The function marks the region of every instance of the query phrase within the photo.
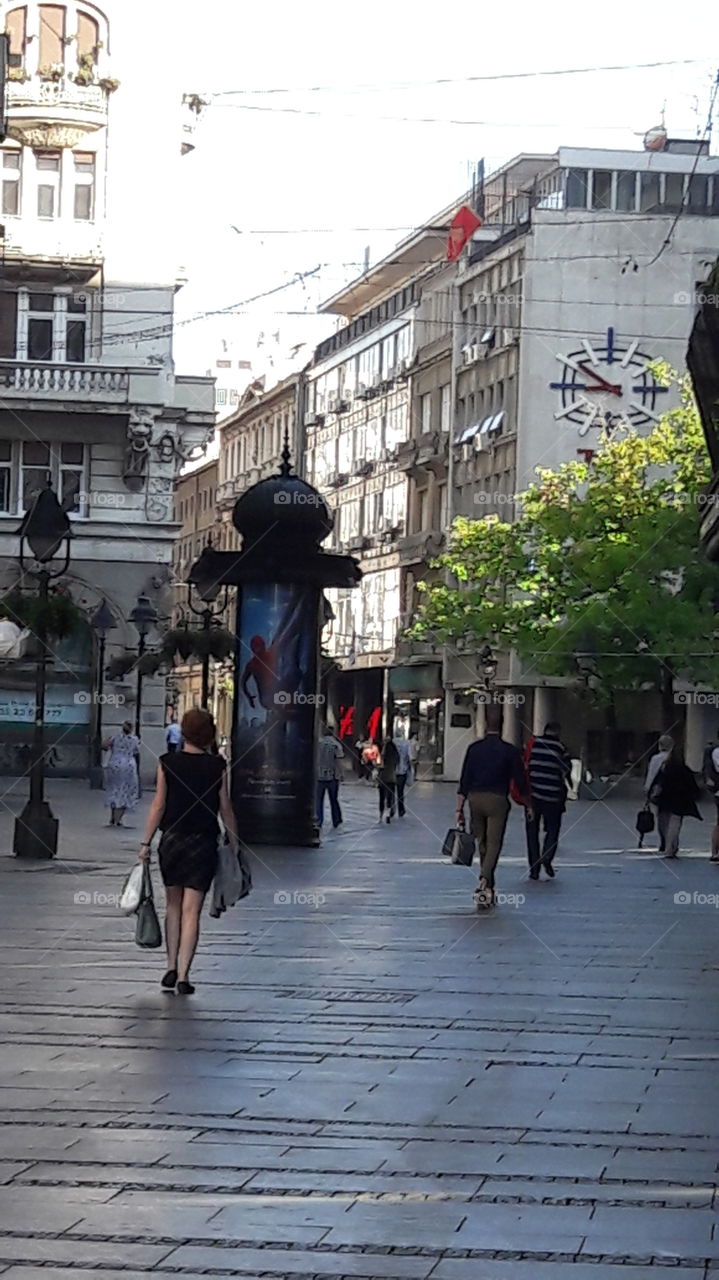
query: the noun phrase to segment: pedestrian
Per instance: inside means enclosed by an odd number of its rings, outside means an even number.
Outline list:
[[[411,768],[411,758],[409,742],[405,739],[403,731],[399,730],[393,740],[397,753],[398,759],[396,775],[396,787],[397,811],[400,818],[404,817],[406,812],[405,803],[405,792]]]
[[[219,834],[218,810],[232,845],[237,849],[239,843],[234,813],[230,802],[225,759],[211,750],[215,737],[214,720],[206,710],[194,709],[185,713],[182,722],[183,745],[180,752],[166,754],[160,758],[157,773],[156,792],[147,818],[144,840],[140,849],[140,860],[149,861],[152,840],[157,830],[162,832],[158,850],[159,866],[166,892],[166,912],[165,933],[168,970],[160,982],[163,989],[191,995],[195,989],[188,977],[198,942],[202,905],[217,870]]]
[[[412,731],[409,738],[409,747],[411,771],[413,783],[417,780],[417,772],[420,756],[420,748],[417,733]]]
[[[542,867],[548,877],[553,878],[555,874],[553,863],[557,850],[562,819],[566,806],[568,784],[571,774],[571,758],[560,739],[561,727],[557,721],[547,722],[543,734],[533,739],[527,762],[528,781],[533,817],[526,816],[526,833],[530,878],[538,881]],[[540,825],[544,826],[544,839],[540,856]]]
[[[495,901],[495,873],[503,842],[510,807],[509,792],[511,781],[515,782],[520,800],[531,816],[531,806],[522,754],[517,747],[503,740],[500,736],[502,713],[500,704],[492,703],[486,706],[486,731],[484,737],[471,744],[465,755],[457,796],[457,825],[463,828],[465,803],[469,803],[472,833],[478,839],[481,865],[479,882],[474,894],[477,907],[492,906]]]
[[[645,799],[647,804],[651,804],[651,795],[658,773],[669,757],[674,745],[674,740],[670,735],[664,734],[658,739],[657,750],[650,758],[644,784]],[[669,818],[668,812],[662,813],[655,804],[654,808],[657,812],[657,829],[659,841],[659,853],[664,853],[666,846],[666,828]]]
[[[659,812],[659,821],[665,833],[665,858],[677,858],[679,849],[679,840],[683,819],[687,817],[703,820],[696,804],[701,792],[694,775],[684,761],[681,746],[675,745],[658,771],[652,787],[652,802],[657,804]]]
[[[331,726],[326,725],[319,743],[318,756],[317,791],[317,824],[321,828],[323,824],[325,794],[329,797],[332,825],[335,830],[342,825],[343,819],[338,797],[339,787],[342,775],[340,762],[344,757],[344,749],[335,737]]]
[[[166,736],[167,752],[171,754],[176,752],[182,748],[182,735],[180,727],[173,712],[172,717],[167,727]]]
[[[705,785],[709,791],[715,803],[716,813],[716,820],[711,835],[711,862],[719,862],[719,730],[716,740],[705,748],[702,772]]]
[[[135,810],[139,796],[138,769],[140,742],[133,732],[131,723],[127,721],[122,724],[121,732],[105,740],[102,745],[104,749],[110,751],[106,775],[106,793],[105,806],[110,808],[111,814],[109,826],[122,827],[124,812]]]
[[[368,739],[360,743],[361,753],[361,777],[371,783],[375,780],[376,772],[379,766],[381,758],[379,744],[371,739]]]
[[[392,738],[387,737],[382,748],[378,779],[379,783],[379,821],[381,822],[386,809],[386,823],[390,824],[392,818],[395,814],[396,804],[397,774],[399,762],[399,754]]]

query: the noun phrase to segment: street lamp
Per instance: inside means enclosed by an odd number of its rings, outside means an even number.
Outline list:
[[[15,824],[14,835],[14,851],[17,857],[34,858],[53,858],[57,851],[58,823],[44,797],[45,767],[45,737],[44,733],[45,703],[48,656],[47,645],[47,609],[50,581],[66,573],[69,565],[71,528],[67,514],[62,508],[50,485],[39,492],[25,515],[17,532],[20,539],[20,563],[22,570],[37,578],[40,607],[36,635],[38,646],[36,673],[35,708],[29,800]],[[50,562],[65,542],[64,562],[62,568],[53,572],[49,568]],[[29,570],[25,563],[25,539],[39,568]]]
[[[210,538],[199,558],[192,567],[188,581],[188,606],[192,613],[203,618],[203,628],[206,638],[205,649],[202,659],[202,681],[201,704],[203,709],[207,710],[209,701],[209,674],[210,660],[209,645],[207,641],[213,622],[225,613],[228,603],[228,587],[224,588],[223,602],[219,608],[213,610],[211,606],[216,600],[222,588],[217,578],[214,553]],[[194,606],[192,602],[192,590],[193,584],[205,607],[201,609]]]
[[[145,652],[147,636],[158,620],[158,615],[149,598],[145,596],[139,596],[137,602],[130,615],[130,620],[137,630],[139,639],[138,648],[137,679],[137,686],[135,720],[135,735],[139,738],[141,734],[142,684],[142,658]]]
[[[485,690],[488,692],[492,690],[494,679],[498,666],[498,662],[490,646],[486,644],[481,651],[479,657],[484,677]]]
[[[90,773],[90,784],[92,790],[102,789],[103,783],[102,758],[102,718],[106,637],[109,630],[115,629],[116,624],[112,613],[103,597],[100,605],[90,620],[90,625],[96,637],[97,653],[95,716],[95,728],[93,744],[93,761]]]

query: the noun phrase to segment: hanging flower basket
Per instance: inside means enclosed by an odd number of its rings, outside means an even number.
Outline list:
[[[163,655],[160,653],[150,653],[142,656],[136,663],[136,669],[139,674],[144,677],[152,677],[156,675],[163,661]]]
[[[53,591],[45,602],[36,595],[26,593],[15,587],[0,602],[0,616],[14,622],[22,628],[26,628],[36,636],[43,635],[49,639],[61,640],[75,632],[83,619],[83,615],[69,595],[63,592]]]
[[[224,628],[218,628],[213,630],[209,633],[210,641],[209,647],[210,655],[217,661],[225,661],[234,655],[236,642],[233,634]]]

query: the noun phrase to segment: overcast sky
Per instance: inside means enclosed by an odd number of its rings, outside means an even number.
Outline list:
[[[198,128],[196,151],[183,160],[184,206],[179,222],[187,231],[181,253],[190,281],[177,299],[180,319],[227,306],[291,280],[295,273],[322,268],[310,282],[247,308],[235,320],[183,326],[178,332],[176,352],[180,370],[202,372],[219,333],[248,346],[247,358],[254,358],[258,331],[282,331],[284,339],[316,341],[328,322],[307,322],[287,312],[308,311],[360,271],[366,246],[375,260],[411,229],[452,201],[466,186],[471,165],[483,156],[489,171],[521,151],[554,152],[560,144],[636,149],[647,129],[659,122],[664,105],[670,135],[696,136],[706,125],[717,23],[713,1],[688,0],[680,6],[660,0],[649,7],[621,0],[584,10],[572,0],[495,7],[463,0],[444,5],[375,0],[347,6],[332,0],[244,4],[231,0],[122,0],[124,30],[113,60],[142,68],[142,75],[113,68],[146,124],[145,141],[151,145],[152,127],[146,92],[149,78],[153,100],[191,90],[213,99]],[[471,82],[466,78],[671,60],[695,60],[692,65],[578,75]],[[144,14],[145,33],[140,51],[125,20],[132,11]]]

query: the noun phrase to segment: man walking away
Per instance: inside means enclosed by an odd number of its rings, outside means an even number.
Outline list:
[[[404,817],[406,813],[404,799],[405,791],[411,766],[410,745],[400,730],[393,741],[398,754],[398,761],[396,773],[396,789],[398,812],[400,818]]]
[[[386,809],[387,810],[386,823],[390,824],[391,820],[395,813],[396,789],[396,782],[399,757],[396,747],[392,739],[388,737],[385,741],[381,755],[381,764],[379,770],[379,819],[381,823]]]
[[[174,716],[168,725],[166,733],[167,753],[174,753],[180,750],[183,744],[183,740],[180,727]]]
[[[560,739],[560,724],[552,720],[545,726],[543,734],[534,739],[527,763],[533,820],[527,816],[526,827],[527,847],[531,880],[538,880],[542,866],[550,878],[554,877],[553,861],[556,854],[562,819],[566,806],[567,790],[571,772],[571,759]],[[543,822],[544,838],[542,850],[540,855],[540,826]]]
[[[457,824],[464,826],[464,806],[468,800],[471,817],[471,829],[478,841],[481,863],[480,881],[474,895],[477,907],[492,906],[495,900],[495,873],[502,846],[510,806],[509,795],[510,783],[514,781],[522,804],[529,810],[531,806],[522,754],[517,747],[504,741],[500,735],[502,713],[500,705],[492,703],[486,706],[486,736],[471,745],[466,752],[458,789],[457,806]]]
[[[659,738],[657,752],[650,758],[644,783],[645,801],[650,804],[652,789],[657,780],[660,771],[671,755],[674,744],[673,738],[669,735],[665,734]],[[667,829],[670,816],[668,812],[661,810],[657,804],[654,805],[657,815],[657,828],[659,839],[659,853],[664,853],[666,848]]]
[[[340,762],[344,756],[344,749],[335,738],[331,727],[326,725],[320,740],[318,751],[317,800],[317,822],[320,829],[323,825],[325,793],[329,796],[332,825],[335,830],[342,825],[343,819],[338,797],[339,785],[342,776]]]
[[[716,741],[707,745],[704,753],[702,773],[705,785],[711,794],[716,806],[716,821],[711,834],[711,862],[719,862],[719,730]]]

